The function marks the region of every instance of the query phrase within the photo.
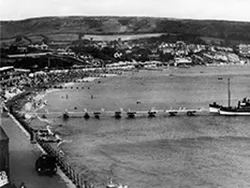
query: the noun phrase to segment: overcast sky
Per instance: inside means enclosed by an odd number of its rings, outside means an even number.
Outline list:
[[[204,19],[216,19],[231,20],[250,21],[250,0],[0,0],[0,20],[16,20],[34,17],[49,16],[67,16],[71,15],[94,16],[110,15],[113,16],[149,16],[162,17],[181,18]]]

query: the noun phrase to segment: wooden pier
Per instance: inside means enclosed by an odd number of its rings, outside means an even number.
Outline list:
[[[141,111],[136,111],[130,110],[130,109],[126,111],[122,109],[121,109],[117,111],[106,111],[103,109],[99,111],[89,111],[85,108],[84,111],[69,111],[65,110],[64,112],[50,112],[46,109],[44,113],[40,112],[34,113],[27,113],[30,115],[38,115],[42,117],[42,118],[53,117],[61,117],[65,119],[72,118],[83,118],[88,119],[90,118],[101,119],[101,117],[112,117],[116,119],[127,118],[132,119],[137,117],[141,117],[154,118],[158,116],[162,116],[164,115],[171,116],[182,115],[193,116],[197,114],[201,114],[201,113],[206,111],[206,110],[199,108],[195,109],[195,108],[181,108],[177,109],[159,110],[157,110],[153,109]]]

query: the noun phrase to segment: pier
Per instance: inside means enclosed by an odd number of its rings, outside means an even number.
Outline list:
[[[37,116],[41,116],[42,118],[55,117],[67,119],[70,118],[81,118],[88,119],[90,118],[101,119],[101,117],[111,117],[117,119],[125,118],[132,119],[138,117],[155,118],[158,116],[172,116],[183,115],[192,116],[200,114],[203,112],[206,112],[206,110],[201,108],[180,108],[176,109],[168,109],[166,110],[162,109],[156,110],[152,109],[148,110],[129,110],[131,109],[125,110],[121,109],[117,111],[104,111],[106,110],[102,109],[99,111],[89,111],[85,108],[84,111],[70,111],[66,110],[63,112],[50,112],[46,109],[44,113],[40,112],[34,113],[27,113],[30,115]]]

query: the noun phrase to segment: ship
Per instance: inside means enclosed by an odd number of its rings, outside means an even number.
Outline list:
[[[221,115],[234,116],[249,116],[250,114],[250,99],[247,99],[247,97],[243,98],[242,100],[238,101],[238,105],[236,106],[231,106],[231,100],[230,83],[230,78],[228,78],[228,106],[226,106],[220,105],[215,102],[211,104],[209,104],[209,109],[210,113],[213,113]]]
[[[219,114],[222,115],[240,116],[249,116],[250,114],[250,99],[247,99],[246,97],[241,101],[239,101],[237,106],[231,107],[232,106],[226,107],[221,107],[219,110]]]

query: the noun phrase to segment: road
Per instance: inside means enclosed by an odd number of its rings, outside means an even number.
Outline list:
[[[10,117],[6,113],[2,113],[1,118],[0,125],[2,126],[9,138],[10,165],[10,181],[18,187],[22,183],[20,182],[25,182],[27,188],[75,188],[71,181],[67,179],[65,175],[59,170],[57,175],[52,177],[46,176],[40,176],[36,173],[34,164],[36,160],[42,152],[39,148],[37,144],[31,144],[29,138],[28,134]]]

